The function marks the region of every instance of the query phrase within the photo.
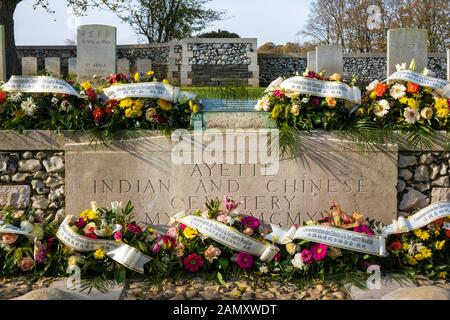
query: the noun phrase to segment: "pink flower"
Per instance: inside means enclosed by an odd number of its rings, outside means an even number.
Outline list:
[[[187,226],[184,224],[179,224],[179,227],[181,231],[184,231],[185,230]]]
[[[227,222],[227,218],[228,216],[224,214],[220,214],[222,215],[218,215],[216,218],[216,220],[222,223],[226,224]]]
[[[121,231],[116,231],[114,234],[114,238],[116,241],[120,241],[121,240],[123,236]]]
[[[305,264],[312,264],[314,261],[313,253],[309,250],[307,249],[305,249],[301,251],[301,255],[302,259]]]
[[[202,258],[198,255],[194,253],[186,257],[183,262],[185,268],[190,272],[196,272],[203,266],[203,262]]]
[[[310,70],[306,76],[307,78],[311,78],[313,79],[317,78],[317,74],[315,72],[311,71]]]
[[[48,253],[46,247],[42,245],[41,244],[36,252],[35,251],[34,260],[37,262],[35,263],[41,264],[45,263],[47,261],[47,257]]]
[[[176,228],[172,227],[167,230],[166,235],[172,238],[177,239],[178,237],[178,230]]]
[[[138,234],[142,233],[142,228],[139,226],[135,224],[128,224],[127,229],[127,231],[133,233]]]
[[[164,249],[172,250],[175,246],[176,244],[176,239],[167,235],[163,235],[161,240],[163,245]]]
[[[162,247],[161,246],[159,242],[157,242],[153,245],[152,250],[154,254],[156,254],[160,251]]]
[[[253,265],[253,258],[250,254],[242,252],[236,255],[236,262],[238,266],[242,269],[251,269],[251,268]]]
[[[273,96],[280,98],[283,98],[284,95],[282,91],[278,89],[273,92]]]
[[[370,236],[374,235],[374,232],[366,225],[363,225],[356,227],[352,230],[355,232],[360,233],[364,233]]]
[[[207,250],[206,250],[204,254],[207,261],[208,261],[211,263],[221,255],[221,251],[219,248],[215,247],[212,245],[210,245]]]
[[[311,249],[313,257],[315,261],[320,261],[326,258],[328,248],[326,245],[322,244],[314,244]]]
[[[88,233],[84,235],[86,237],[92,239],[96,239],[98,238],[96,234],[92,232],[93,233]]]
[[[311,102],[313,106],[317,106],[320,105],[320,99],[317,97],[313,97],[311,100]]]
[[[249,228],[256,229],[260,226],[260,222],[258,219],[251,216],[245,216],[241,221],[241,222],[244,226]]]
[[[224,204],[227,211],[230,212],[234,210],[239,207],[240,203],[241,202],[236,202],[228,197],[226,195],[224,198]]]
[[[275,255],[273,259],[275,262],[279,262],[281,259],[281,253],[279,250],[276,255]]]

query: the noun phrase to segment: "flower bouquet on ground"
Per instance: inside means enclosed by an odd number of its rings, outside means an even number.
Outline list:
[[[93,82],[85,81],[79,84],[82,94],[86,95],[91,105],[91,117],[93,124],[95,136],[102,139],[110,138],[124,130],[131,131],[142,129],[154,129],[166,132],[180,128],[189,128],[191,114],[199,112],[200,104],[192,95],[183,96],[172,101],[162,98],[147,98],[145,92],[154,94],[155,91],[166,90],[171,96],[178,92],[178,88],[172,87],[166,79],[159,83],[154,77],[154,72],[150,71],[145,74],[136,73],[132,79],[122,74],[112,74],[108,78]],[[145,88],[146,84],[155,86],[159,84],[160,88]],[[114,91],[120,89],[121,94],[116,95]],[[112,97],[108,96],[105,92],[111,93]],[[138,89],[137,85],[141,85]]]
[[[450,102],[450,96],[443,96],[439,88],[447,83],[443,80],[430,77],[431,72],[426,68],[422,74],[415,73],[415,62],[413,61],[408,70],[405,64],[397,66],[397,72],[392,75],[385,82],[375,81],[367,87],[367,91],[363,98],[363,105],[356,111],[358,118],[362,121],[372,121],[381,133],[388,136],[382,138],[388,138],[395,130],[406,134],[406,138],[411,145],[416,146],[420,144],[431,147],[435,129],[449,132]]]
[[[0,212],[0,275],[7,276],[23,274],[27,273],[37,277],[47,274],[53,274],[58,267],[54,260],[54,252],[57,246],[57,242],[53,232],[53,227],[57,222],[48,223],[48,219],[36,214],[29,210],[17,210],[9,208],[3,208]]]
[[[399,235],[392,235],[389,239],[388,247],[392,255],[395,259],[391,262],[395,265],[393,267],[401,270],[411,276],[419,275],[424,275],[431,279],[439,279],[448,280],[450,271],[450,216],[445,218],[437,220],[423,228]]]
[[[68,216],[57,232],[57,236],[61,243],[59,254],[65,258],[64,266],[69,274],[79,267],[81,277],[86,280],[85,285],[93,286],[101,289],[106,280],[114,278],[117,283],[123,283],[126,277],[127,270],[136,271],[143,273],[143,265],[150,260],[145,256],[151,248],[149,233],[134,221],[133,207],[130,201],[124,208],[120,202],[111,202],[111,208],[102,208],[92,201],[92,208],[82,212],[78,218]],[[142,261],[142,267],[136,264],[137,259]]]

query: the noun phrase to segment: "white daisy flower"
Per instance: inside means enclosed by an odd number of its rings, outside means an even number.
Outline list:
[[[420,114],[418,110],[409,107],[405,109],[404,113],[405,121],[410,124],[414,124],[418,121],[420,120]]]
[[[29,98],[21,103],[21,108],[25,113],[25,114],[29,116],[33,116],[35,112],[36,112],[38,107],[37,106],[34,102],[34,101],[32,97],[29,97]]]
[[[387,115],[390,109],[390,106],[388,101],[384,99],[379,101],[378,101],[375,107],[374,113],[377,117],[381,118]]]
[[[406,93],[407,88],[404,85],[400,84],[396,84],[392,86],[390,90],[390,94],[393,98],[398,100],[399,99],[403,97]]]
[[[15,93],[14,93],[9,96],[9,100],[12,102],[16,103],[21,102],[23,94],[21,92],[17,92]]]
[[[259,270],[262,274],[265,274],[269,272],[269,270],[267,266],[264,265],[260,267]]]

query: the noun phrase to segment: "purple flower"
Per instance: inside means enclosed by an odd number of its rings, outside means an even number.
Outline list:
[[[320,105],[320,99],[317,97],[313,97],[311,100],[311,102],[313,106],[317,106]]]
[[[161,249],[161,244],[160,246],[159,242],[158,242],[154,244],[152,250],[154,254],[157,254]]]
[[[260,224],[260,222],[258,219],[251,216],[247,216],[243,218],[241,222],[244,227],[255,229],[259,228]]]
[[[353,231],[359,233],[364,233],[370,236],[374,235],[374,232],[366,225],[360,225],[362,226],[355,227]]]
[[[39,264],[44,264],[47,260],[47,252],[46,248],[42,245],[40,245],[39,248],[35,254],[34,260]]]
[[[312,264],[314,261],[313,253],[309,250],[307,249],[305,249],[301,251],[301,255],[302,259],[305,264]]]
[[[227,211],[230,212],[236,209],[240,204],[240,202],[236,202],[228,197],[226,195],[224,198],[224,204]]]
[[[238,266],[242,269],[251,269],[251,268],[253,265],[253,258],[250,254],[242,252],[236,255],[236,262]]]

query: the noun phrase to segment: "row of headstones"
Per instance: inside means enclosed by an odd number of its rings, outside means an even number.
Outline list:
[[[120,73],[130,76],[130,74],[136,72],[145,73],[148,71],[152,70],[152,64],[150,59],[137,59],[135,65],[131,66],[130,60],[125,58],[117,59],[116,72]],[[38,73],[38,61],[36,57],[24,57],[21,59],[22,69],[22,75],[32,75]],[[45,59],[45,71],[52,75],[57,76],[61,76],[61,59],[58,57],[49,57]],[[68,58],[68,75],[77,75],[77,58]],[[112,70],[111,73],[115,73]]]
[[[406,29],[402,28],[389,30],[387,36],[387,77],[395,72],[397,64],[407,63],[407,66],[415,58],[418,72],[427,67],[428,61],[427,43],[428,41],[427,31],[423,29]],[[329,76],[335,73],[343,74],[344,68],[343,53],[343,49],[341,45],[322,45],[316,47],[315,50],[307,53],[307,61],[308,69],[316,72],[325,71],[325,76]],[[450,80],[450,49],[447,49],[447,76],[449,82]]]

